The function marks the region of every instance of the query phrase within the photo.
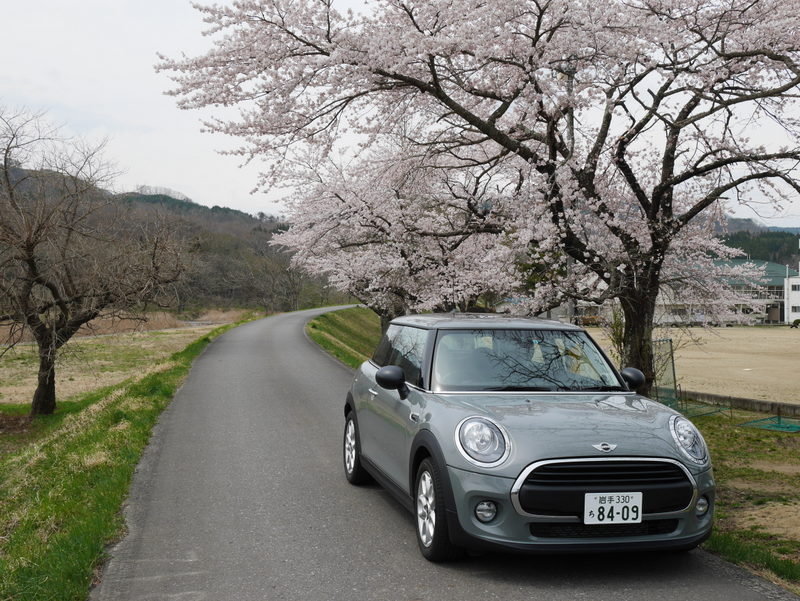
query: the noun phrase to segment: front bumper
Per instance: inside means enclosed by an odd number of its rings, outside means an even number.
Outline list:
[[[691,502],[683,510],[651,515],[644,513],[642,526],[633,527],[585,526],[580,515],[528,515],[519,511],[512,502],[513,479],[448,467],[454,506],[448,508],[448,526],[453,543],[468,548],[497,548],[535,553],[584,552],[682,549],[695,547],[709,537],[712,531],[715,486],[712,469],[692,476],[694,491]],[[498,508],[497,516],[488,524],[480,522],[475,516],[474,509],[477,504],[487,500],[494,501]],[[696,516],[696,501],[704,496],[711,506],[703,516]]]

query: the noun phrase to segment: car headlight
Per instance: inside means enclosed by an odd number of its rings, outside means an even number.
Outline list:
[[[708,459],[708,451],[704,440],[698,429],[687,419],[683,416],[675,415],[670,420],[670,430],[675,441],[678,447],[686,457],[695,463],[700,464],[706,463]]]
[[[456,430],[456,440],[457,446],[466,459],[472,463],[486,467],[491,467],[501,464],[508,456],[510,452],[510,440],[502,427],[487,418],[479,417],[470,417],[461,421]]]

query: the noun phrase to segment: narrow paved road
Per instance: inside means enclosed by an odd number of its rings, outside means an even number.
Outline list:
[[[116,548],[91,601],[125,600],[234,601],[357,601],[585,600],[595,601],[657,600],[725,601],[795,600],[799,599],[704,552],[670,555],[567,557],[486,556],[448,565],[429,564],[417,552],[411,517],[377,486],[349,487],[341,472],[342,403],[351,378],[350,372],[316,348],[303,334],[303,323],[321,310],[275,316],[236,328],[215,341],[196,362],[187,381],[162,418],[136,476],[127,512],[130,533]]]

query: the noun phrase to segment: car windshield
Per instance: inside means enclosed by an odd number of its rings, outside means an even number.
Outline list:
[[[437,392],[467,391],[625,391],[608,362],[584,331],[479,329],[473,330],[441,330],[438,334],[433,360],[432,389]]]

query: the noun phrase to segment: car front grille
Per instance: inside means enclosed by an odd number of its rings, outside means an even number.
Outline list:
[[[590,525],[571,523],[530,523],[530,531],[533,536],[544,538],[604,538],[642,536],[665,534],[670,534],[678,528],[678,520],[674,519],[656,520],[633,524]]]
[[[518,491],[518,503],[521,510],[527,514],[553,516],[572,516],[582,518],[585,494],[598,492],[643,492],[643,513],[648,514],[678,511],[686,508],[691,502],[694,492],[693,484],[682,468],[673,462],[658,460],[625,459],[616,460],[552,461],[536,466],[527,476]]]

